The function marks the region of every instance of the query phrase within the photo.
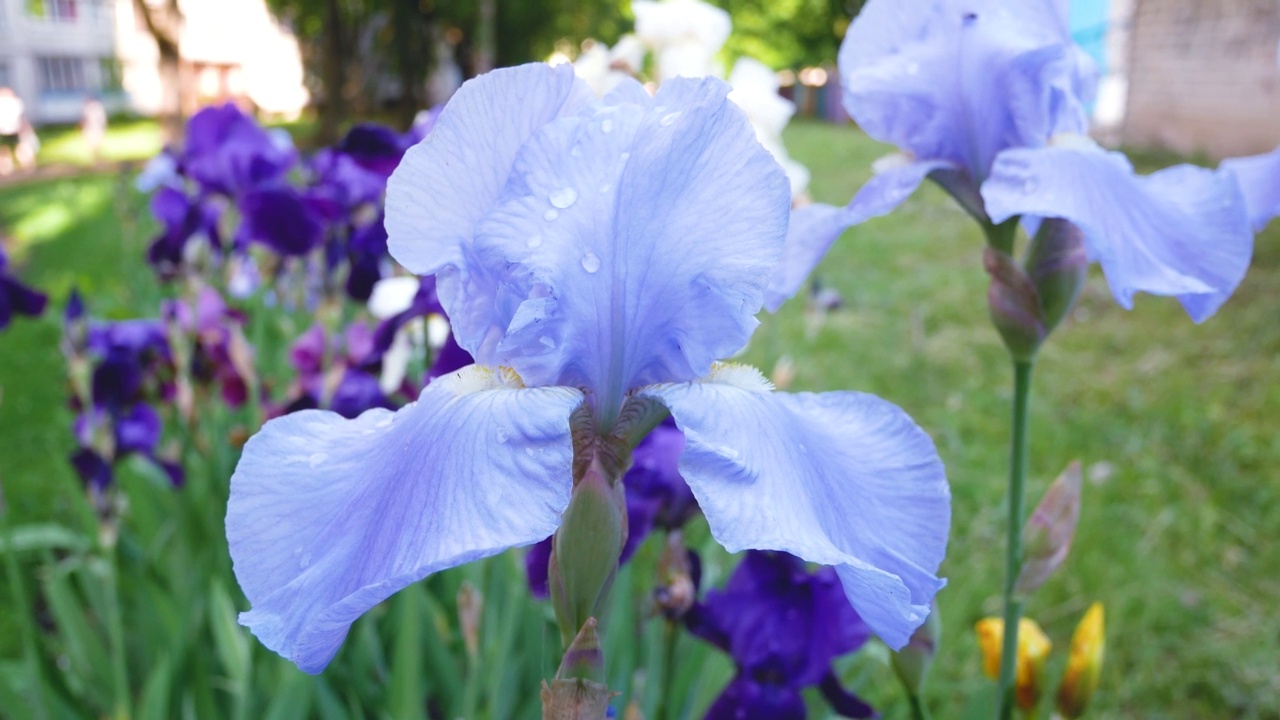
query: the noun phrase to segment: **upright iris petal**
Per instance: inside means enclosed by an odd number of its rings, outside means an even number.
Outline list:
[[[1068,35],[1065,2],[1044,0],[1011,3],[998,0],[936,0],[917,2],[870,0],[848,30],[839,59],[845,106],[867,134],[903,150],[893,161],[877,164],[877,175],[842,209],[823,206],[808,211],[789,238],[786,258],[770,284],[769,304],[772,309],[798,290],[825,250],[845,228],[894,210],[929,176],[986,226],[1017,216],[1062,218],[1080,226],[1090,258],[1100,261],[1117,299],[1127,308],[1135,291],[1178,296],[1196,322],[1210,316],[1240,282],[1251,255],[1252,237],[1236,216],[1243,212],[1238,190],[1221,175],[1215,179],[1186,167],[1148,178],[1137,177],[1124,159],[1101,151],[1088,140],[1085,107],[1095,91],[1096,67]]]
[[[248,444],[233,479],[226,527],[237,574],[254,608],[242,618],[266,644],[312,672],[329,662],[354,618],[396,590],[431,572],[545,538],[555,530],[570,498],[574,442],[636,443],[630,408],[666,406],[688,438],[679,465],[719,539],[731,548],[785,549],[809,560],[834,565],[846,597],[890,644],[902,644],[942,583],[935,577],[949,522],[949,496],[941,466],[929,438],[898,409],[874,398],[846,393],[794,397],[715,383],[757,372],[714,365],[747,342],[784,239],[790,203],[788,183],[718,79],[672,80],[653,98],[631,81],[597,102],[568,66],[529,65],[490,73],[464,85],[423,142],[408,152],[389,182],[386,221],[392,255],[413,272],[436,276],[438,296],[459,342],[478,362],[430,382],[417,402],[394,413],[374,410],[348,421],[331,412],[305,411],[272,421]],[[571,439],[570,413],[585,412],[593,421]]]

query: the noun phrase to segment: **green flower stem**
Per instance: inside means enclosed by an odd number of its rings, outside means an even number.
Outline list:
[[[1028,460],[1029,397],[1033,364],[1032,360],[1015,360],[1014,365],[1014,391],[1008,504],[1006,578],[1003,593],[1003,639],[999,680],[999,720],[1012,720],[1014,704],[1014,681],[1018,642],[1018,628],[1023,608],[1022,601],[1014,597],[1014,589],[1022,564],[1022,535],[1024,520],[1024,499]]]
[[[912,693],[908,693],[908,697],[910,704],[912,716],[913,720],[932,720],[927,706],[919,695]]]

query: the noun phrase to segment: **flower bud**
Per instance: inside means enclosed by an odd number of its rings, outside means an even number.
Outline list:
[[[988,300],[990,316],[1014,360],[1026,361],[1032,359],[1037,349],[1048,333],[1042,318],[1036,290],[1030,279],[1008,254],[987,246],[984,250],[984,266],[990,277]]]
[[[1029,247],[1024,265],[1039,298],[1041,316],[1046,333],[1051,332],[1073,308],[1087,278],[1089,260],[1085,251],[1082,232],[1072,222],[1057,218],[1046,218],[1041,223]]]
[[[549,683],[543,681],[541,693],[543,707],[542,720],[599,720],[605,717],[612,694],[603,683],[604,675],[603,655],[600,646],[596,620],[589,617],[569,645],[555,678]]]
[[[1025,711],[1031,711],[1038,705],[1042,690],[1043,669],[1052,645],[1037,623],[1027,618],[1022,618],[1019,623],[1015,679],[1015,698],[1017,706]],[[985,618],[975,625],[984,662],[984,672],[990,679],[998,679],[1002,657],[1003,629],[1003,620],[999,618]]]
[[[627,532],[625,495],[621,480],[630,459],[619,459],[627,450],[609,445],[602,441],[594,441],[577,450],[574,463],[575,483],[570,503],[554,536],[552,555],[549,565],[549,586],[563,641],[567,644],[590,617],[599,617],[618,568],[618,562]]]
[[[1078,521],[1081,498],[1081,465],[1076,460],[1051,484],[1030,518],[1023,532],[1023,563],[1014,591],[1017,596],[1025,598],[1042,586],[1066,559]]]
[[[937,650],[937,645],[942,635],[940,613],[935,601],[927,619],[913,634],[905,647],[891,655],[893,669],[910,695],[918,697],[923,686]]]
[[[1057,696],[1057,707],[1062,716],[1070,720],[1081,717],[1099,682],[1105,646],[1104,611],[1102,604],[1095,602],[1087,611],[1073,634],[1068,663]]]

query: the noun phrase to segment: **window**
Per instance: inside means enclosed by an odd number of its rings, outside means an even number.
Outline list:
[[[103,57],[99,59],[100,83],[100,89],[107,92],[119,91],[123,88],[122,79],[122,70],[120,62],[115,57]]]
[[[74,21],[77,17],[77,0],[26,0],[27,14],[33,17],[65,22]]]
[[[86,83],[83,63],[80,58],[64,57],[39,57],[37,61],[41,93],[78,92],[83,92],[88,89]]]

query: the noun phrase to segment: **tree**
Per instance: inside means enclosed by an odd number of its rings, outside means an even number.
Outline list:
[[[183,130],[182,119],[184,104],[181,70],[180,39],[183,17],[177,0],[163,0],[163,4],[153,4],[143,0],[133,0],[135,10],[156,42],[159,53],[159,71],[161,91],[160,115],[162,128],[167,142],[173,142],[180,138]]]

